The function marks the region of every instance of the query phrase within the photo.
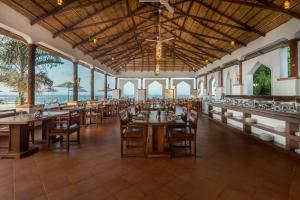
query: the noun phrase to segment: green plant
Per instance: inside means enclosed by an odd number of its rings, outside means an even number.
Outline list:
[[[264,65],[261,65],[254,74],[253,77],[253,94],[256,95],[271,95],[271,70]]]
[[[19,100],[19,104],[23,104],[27,88],[28,68],[28,47],[23,42],[11,39],[5,36],[0,36],[0,82],[4,83],[8,87],[13,91],[18,93]],[[59,57],[52,55],[47,52],[37,49],[36,51],[35,68],[36,72],[35,81],[35,86],[37,92],[41,91],[42,87],[50,87],[53,85],[53,81],[47,76],[48,70],[58,65],[63,63]]]

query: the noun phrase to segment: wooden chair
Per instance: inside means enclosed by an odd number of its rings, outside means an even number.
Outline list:
[[[189,149],[191,154],[189,155],[192,155],[196,157],[196,143],[197,123],[197,112],[193,110],[190,112],[190,116],[185,126],[185,128],[181,127],[176,127],[172,126],[168,128],[168,132],[170,151],[170,156],[173,157],[175,148],[181,148]],[[193,144],[193,153],[192,150],[192,142]]]
[[[102,125],[103,121],[103,106],[99,104],[97,104],[96,108],[92,109],[89,110],[86,115],[87,119],[89,119],[89,124],[96,124],[97,128],[99,125],[99,120]]]
[[[50,150],[50,148],[51,140],[49,139],[51,136],[55,136],[66,137],[66,142],[64,139],[61,141],[61,145],[64,141],[65,142],[67,143],[66,148],[67,152],[69,152],[70,146],[70,142],[75,142],[79,145],[80,143],[80,115],[78,110],[71,110],[73,111],[69,111],[68,115],[67,122],[63,124],[60,124],[63,122],[59,121],[55,121],[50,125],[47,136],[47,140],[48,150]],[[77,133],[77,140],[75,141],[71,141],[70,138],[70,137],[73,133]]]
[[[3,138],[8,138],[8,145],[6,146],[0,146],[0,149],[7,149],[9,152],[11,144],[11,140],[10,137],[11,137],[10,133],[10,129],[9,125],[0,125],[0,137]],[[16,110],[14,109],[10,109],[12,110],[4,110],[0,112],[0,118],[7,117],[15,116],[16,114]]]
[[[140,125],[135,125],[129,122],[127,116],[127,112],[126,110],[122,110],[121,112],[120,110],[120,124],[121,144],[121,157],[131,157],[140,156],[140,155],[141,154],[124,154],[124,144],[125,142],[127,148],[128,146],[127,144],[130,142],[137,142],[142,143],[143,152],[141,155],[141,157],[142,156],[146,157],[146,147],[147,135],[147,131],[146,126]]]

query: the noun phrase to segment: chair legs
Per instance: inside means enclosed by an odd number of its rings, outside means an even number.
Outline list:
[[[71,134],[67,133],[67,152],[69,152],[70,146],[70,135]]]

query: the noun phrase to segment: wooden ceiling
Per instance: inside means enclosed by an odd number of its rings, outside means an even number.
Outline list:
[[[158,31],[158,8],[162,9],[161,19],[162,39],[173,37],[176,39],[163,43],[163,58],[160,64],[160,71],[196,71],[213,62],[256,39],[284,23],[293,17],[300,19],[300,0],[292,0],[290,9],[286,11],[283,7],[284,0],[185,0],[168,0],[175,10],[173,14],[169,12],[158,3],[140,3],[136,0],[64,0],[62,6],[57,6],[57,0],[1,0],[30,19],[32,25],[39,24],[53,33],[53,37],[60,37],[72,44],[73,48],[78,48],[85,53],[116,71],[154,71],[156,62],[155,57],[155,43],[147,41],[146,39],[155,39]],[[97,38],[96,44],[92,41]]]

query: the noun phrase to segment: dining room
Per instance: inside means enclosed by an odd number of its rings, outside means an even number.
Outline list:
[[[300,0],[294,0],[115,0],[0,0],[0,198],[5,200],[62,199],[132,200],[153,199],[171,200],[214,199],[264,199],[293,200],[299,199],[300,189]]]

